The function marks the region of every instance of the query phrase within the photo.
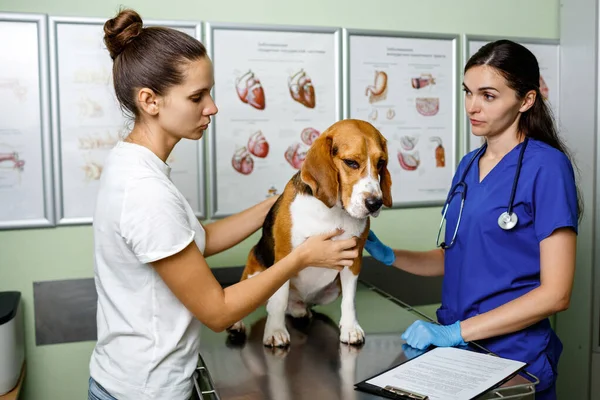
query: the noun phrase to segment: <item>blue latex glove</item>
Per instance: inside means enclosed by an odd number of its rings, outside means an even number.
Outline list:
[[[410,346],[419,349],[424,349],[431,345],[439,347],[467,346],[461,335],[460,320],[451,325],[440,325],[419,320],[413,323],[401,336]]]
[[[367,252],[371,254],[374,258],[383,263],[387,265],[392,265],[395,260],[395,254],[393,250],[389,247],[383,244],[377,237],[374,232],[370,230],[364,247]]]

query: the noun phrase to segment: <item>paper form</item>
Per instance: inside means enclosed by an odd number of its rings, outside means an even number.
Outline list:
[[[506,359],[494,356],[456,348],[443,348],[439,347],[427,352],[390,370],[367,381],[367,383],[383,388],[389,385],[408,391],[429,396],[429,400],[468,400],[481,394],[513,374],[527,364],[522,362]]]

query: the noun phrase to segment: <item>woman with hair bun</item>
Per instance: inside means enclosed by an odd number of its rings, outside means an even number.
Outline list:
[[[197,40],[177,30],[161,27],[144,27],[141,17],[134,10],[125,9],[104,24],[104,41],[113,63],[113,84],[120,105],[134,120],[134,127],[125,139],[118,142],[107,157],[100,183],[93,225],[94,238],[95,282],[98,295],[97,342],[90,361],[89,400],[148,400],[152,399],[187,400],[192,396],[192,376],[197,364],[201,324],[215,331],[223,331],[262,305],[291,277],[307,266],[339,269],[350,265],[357,256],[356,239],[331,241],[341,230],[309,238],[287,256],[259,275],[223,289],[212,274],[205,258],[235,246],[260,228],[277,197],[273,197],[233,216],[202,226],[187,201],[170,180],[170,166],[165,162],[180,139],[200,140],[218,110],[210,94],[213,84],[213,68],[204,46]]]

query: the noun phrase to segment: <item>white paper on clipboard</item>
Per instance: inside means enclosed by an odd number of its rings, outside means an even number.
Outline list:
[[[427,352],[367,381],[367,383],[383,388],[389,385],[410,392],[426,395],[431,400],[466,400],[471,399],[485,392],[523,368],[526,363],[452,347],[439,347]]]

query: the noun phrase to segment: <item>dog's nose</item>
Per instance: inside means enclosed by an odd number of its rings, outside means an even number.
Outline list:
[[[383,203],[382,199],[378,197],[367,197],[365,201],[365,205],[368,211],[372,213],[380,209]]]

